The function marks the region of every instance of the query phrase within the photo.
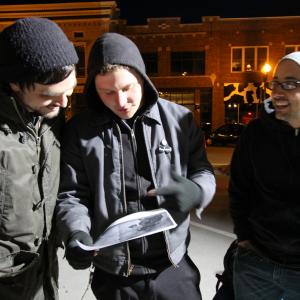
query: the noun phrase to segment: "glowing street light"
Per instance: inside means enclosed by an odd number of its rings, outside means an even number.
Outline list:
[[[266,63],[262,66],[261,71],[263,75],[262,80],[262,85],[263,85],[262,89],[260,89],[259,105],[264,99],[265,101],[266,95],[266,83],[268,78],[268,74],[271,70],[272,69],[270,64]],[[256,116],[258,116],[258,106],[257,104],[256,111]]]
[[[266,75],[271,71],[271,68],[270,64],[266,63],[265,63],[262,68],[261,71],[263,73]]]
[[[238,103],[232,103],[234,104],[229,103],[227,107],[230,109],[233,109],[233,111],[237,110],[237,119],[234,121],[238,123],[240,122],[240,104]]]
[[[268,74],[271,70],[271,68],[270,64],[266,63],[265,63],[262,68],[261,71],[264,75],[263,76],[263,88],[262,99],[261,98],[262,102],[265,98],[266,96],[266,83],[268,78]]]
[[[238,103],[236,104],[235,102],[233,106],[235,106],[233,107],[237,109],[237,123],[240,123],[240,104]]]

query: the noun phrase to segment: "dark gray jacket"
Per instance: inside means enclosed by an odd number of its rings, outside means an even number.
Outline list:
[[[90,110],[72,119],[67,125],[64,137],[63,148],[61,183],[57,209],[57,226],[66,244],[72,232],[81,230],[91,234],[94,240],[99,236],[110,223],[127,214],[127,205],[125,187],[125,180],[123,151],[121,129],[110,111],[103,104],[95,90],[94,80],[101,66],[108,64],[126,65],[136,70],[144,81],[143,108],[141,120],[142,135],[146,149],[146,156],[151,174],[151,183],[156,187],[166,186],[170,180],[170,169],[173,164],[177,173],[192,180],[202,188],[203,196],[199,201],[199,213],[211,200],[215,191],[215,180],[212,168],[207,159],[203,132],[195,125],[192,112],[184,107],[158,97],[158,93],[145,72],[145,66],[140,53],[135,44],[127,38],[116,33],[106,33],[99,38],[92,48],[88,65],[88,76],[85,88],[85,94]],[[176,266],[186,252],[189,242],[189,213],[175,212],[173,216],[178,225],[176,229],[164,232],[166,247],[170,261]],[[96,266],[110,273],[127,276],[132,265],[128,243],[123,243],[110,247],[101,249],[101,254],[96,257],[94,261]],[[158,208],[162,203],[163,199],[158,196],[156,200]]]
[[[34,275],[33,269],[38,265],[43,264],[49,261],[50,265],[44,268],[50,277],[57,273],[55,246],[48,241],[51,231],[53,213],[56,201],[59,179],[60,151],[59,132],[63,123],[63,116],[59,117],[54,120],[44,120],[41,124],[39,135],[35,132],[33,127],[18,107],[14,98],[1,94],[0,99],[0,282],[1,296],[5,295],[4,288],[1,284],[2,278],[11,278],[24,273],[27,269],[32,276],[31,280],[38,280]],[[26,296],[20,294],[17,299],[27,300]],[[36,299],[32,293],[27,299]],[[43,257],[44,253],[48,252],[49,258]],[[40,283],[36,282],[36,287]],[[45,247],[49,248],[46,252]]]
[[[109,118],[96,112],[88,111],[73,119],[68,125],[64,136],[63,153],[63,161],[60,192],[57,209],[58,214],[57,219],[59,229],[66,243],[72,232],[80,230],[90,232],[94,239],[112,222],[126,214],[126,203],[123,178],[124,174],[121,139],[120,131],[117,124]],[[148,158],[152,174],[152,179],[156,187],[168,185],[171,164],[175,165],[176,171],[183,176],[187,176],[201,187],[203,192],[202,207],[206,206],[211,200],[215,190],[215,181],[211,166],[207,160],[202,132],[195,126],[192,114],[189,110],[183,107],[159,98],[158,101],[143,118],[143,128]],[[189,214],[177,213],[174,217],[179,226],[175,229],[165,233],[165,237],[169,256],[172,262],[176,264],[180,261],[188,246]],[[126,242],[112,247],[101,249],[101,255],[96,257],[95,264],[108,272],[126,274],[130,264],[130,256]],[[172,152],[162,150],[166,145],[162,144],[165,139]],[[158,206],[163,199],[157,198]]]

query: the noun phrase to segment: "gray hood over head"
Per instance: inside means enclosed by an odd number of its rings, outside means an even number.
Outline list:
[[[113,33],[105,33],[96,40],[90,52],[87,71],[88,73],[84,93],[89,107],[94,109],[103,110],[104,106],[100,100],[95,88],[95,78],[97,74],[99,74],[102,67],[108,64],[114,64],[127,66],[132,68],[140,74],[144,81],[144,99],[147,106],[148,107],[155,103],[158,98],[158,92],[149,78],[146,73],[145,65],[143,59],[139,50],[133,41],[122,35],[117,33]]]

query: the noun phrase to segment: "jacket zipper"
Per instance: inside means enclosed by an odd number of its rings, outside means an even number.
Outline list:
[[[139,164],[138,166],[137,151],[137,143],[135,135],[136,123],[139,118],[136,118],[134,121],[132,128],[133,129],[130,129],[133,147],[133,154],[135,165],[136,173],[136,177],[138,196],[138,207],[139,211],[142,211],[142,207],[141,200],[142,196],[141,195],[141,179],[139,175],[138,170]],[[145,237],[141,237],[142,247],[142,252],[144,255],[146,246],[145,245]]]
[[[157,188],[158,186],[156,179],[154,173],[155,175],[154,169],[151,158],[149,156],[149,148],[150,148],[144,126],[142,121],[142,125],[143,135],[145,138],[145,142],[147,153],[148,160],[150,168],[152,180],[153,180],[154,188]],[[167,237],[167,233],[164,231],[163,233],[167,250],[167,254],[170,261],[173,266],[177,268],[179,266],[173,262],[172,258],[171,258],[169,245]],[[158,205],[160,204],[156,196],[156,201]],[[143,117],[142,118],[143,120]]]
[[[133,155],[135,164],[136,176],[137,187],[138,195],[138,205],[140,211],[141,209],[141,182],[140,178],[138,174],[138,168],[137,151],[137,144],[135,135],[135,131],[136,123],[137,119],[136,118],[133,124],[132,129],[130,129],[131,136],[132,140],[133,148]]]
[[[119,135],[120,147],[121,168],[122,184],[122,190],[124,202],[124,208],[126,213],[126,215],[128,211],[126,199],[125,185],[124,164],[123,150],[122,137],[121,131],[119,125],[115,122],[116,127]],[[130,276],[134,267],[134,266],[131,262],[131,256],[128,242],[126,242],[127,256],[128,256],[127,273],[125,274],[125,278],[126,277]]]

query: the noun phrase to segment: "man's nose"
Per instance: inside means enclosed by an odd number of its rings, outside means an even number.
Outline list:
[[[118,91],[117,96],[117,102],[120,107],[126,106],[125,105],[127,102],[127,93],[123,91]]]
[[[61,107],[65,108],[66,106],[67,108],[68,100],[68,96],[64,94],[63,95],[57,96],[55,99],[55,104],[60,106]]]

